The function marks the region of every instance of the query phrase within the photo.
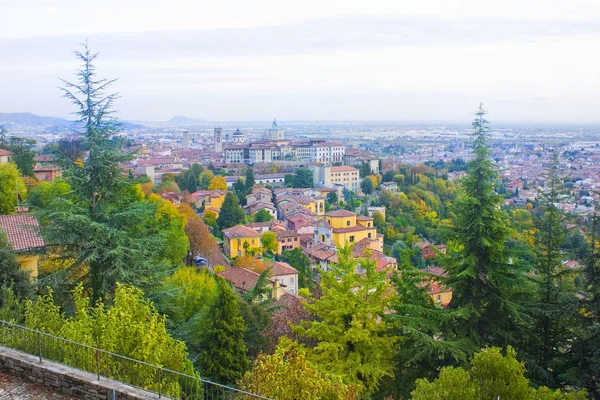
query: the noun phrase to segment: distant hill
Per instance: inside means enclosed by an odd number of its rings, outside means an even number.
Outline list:
[[[0,125],[4,125],[8,127],[9,124],[25,127],[38,127],[40,128],[54,126],[66,126],[71,125],[71,121],[61,118],[40,116],[27,112],[21,113],[0,113]]]
[[[28,112],[22,113],[0,113],[0,125],[3,125],[9,132],[14,131],[25,131],[32,130],[58,134],[67,131],[67,130],[76,128],[76,122],[65,119],[54,117],[39,116]],[[143,128],[143,125],[123,121],[122,126],[123,130],[130,130]]]
[[[168,121],[166,122],[170,125],[191,125],[208,122],[205,120],[201,119],[189,118],[185,116],[180,115],[176,116],[175,116]]]

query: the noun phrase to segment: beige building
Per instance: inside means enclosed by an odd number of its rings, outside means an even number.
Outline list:
[[[269,275],[271,279],[278,281],[283,289],[283,291],[292,294],[297,294],[298,290],[298,271],[289,264],[284,262],[280,262],[275,261],[266,265],[271,268],[270,275]]]
[[[358,193],[360,192],[360,177],[358,169],[348,166],[315,166],[313,169],[313,177],[315,186],[334,187],[341,185],[348,190]]]
[[[4,149],[0,149],[0,164],[7,163],[11,161],[13,154],[13,153],[9,151]]]

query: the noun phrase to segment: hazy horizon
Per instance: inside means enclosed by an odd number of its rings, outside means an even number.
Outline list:
[[[449,3],[438,0],[419,2],[372,1],[317,2],[312,0],[292,6],[269,0],[252,5],[233,0],[217,4],[182,1],[170,3],[108,0],[101,7],[73,1],[31,0],[18,2],[0,0],[5,21],[0,29],[0,112],[30,112],[40,115],[69,118],[73,107],[59,95],[60,78],[71,79],[79,64],[72,53],[87,38],[92,50],[100,53],[97,63],[99,77],[119,78],[113,89],[122,95],[116,104],[120,119],[138,121],[165,121],[177,115],[213,121],[308,121],[370,121],[420,123],[467,123],[481,100],[490,112],[490,119],[499,123],[552,123],[590,125],[599,123],[600,85],[598,55],[592,50],[600,46],[600,5],[592,1],[508,1],[498,5],[466,0]]]

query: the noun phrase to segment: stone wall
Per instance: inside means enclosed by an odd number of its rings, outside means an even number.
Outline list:
[[[31,355],[0,346],[0,370],[40,385],[48,386],[61,393],[78,398],[105,400],[144,400],[159,399],[158,395],[132,387],[116,381],[104,378],[99,379],[96,375],[45,360],[40,363],[39,358]]]

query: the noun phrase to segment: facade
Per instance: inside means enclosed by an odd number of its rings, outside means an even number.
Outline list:
[[[230,258],[246,255],[248,249],[261,247],[260,233],[253,229],[242,225],[239,225],[223,230],[224,248],[225,255]]]
[[[29,271],[31,279],[36,279],[38,275],[39,256],[38,252],[45,244],[43,239],[38,233],[37,229],[39,226],[38,220],[31,214],[15,214],[13,215],[0,215],[0,231],[4,232],[11,248],[15,252],[17,261],[21,269]]]
[[[313,166],[313,177],[315,186],[333,187],[342,186],[346,189],[355,193],[360,193],[360,176],[357,168],[346,166]]]
[[[314,243],[321,243],[338,247],[343,247],[345,244],[358,242],[364,239],[369,239],[383,243],[383,237],[377,234],[376,228],[373,225],[373,219],[369,217],[357,216],[356,213],[344,210],[338,210],[325,214],[325,220],[319,221],[315,224],[315,229],[313,239]]]
[[[222,206],[227,192],[220,190],[201,190],[195,192],[190,195],[191,201],[198,208],[203,206],[207,209],[211,209],[216,211],[218,213]]]
[[[34,166],[34,172],[35,178],[39,180],[39,181],[52,182],[57,178],[61,177],[62,175],[61,169],[55,166]]]
[[[292,250],[296,248],[301,248],[301,243],[300,238],[301,234],[293,231],[289,231],[281,231],[275,232],[277,237],[278,245],[278,250],[277,254],[281,255],[283,251],[287,251]]]
[[[347,166],[354,166],[366,163],[370,166],[371,173],[376,174],[380,173],[379,166],[379,160],[374,154],[364,150],[355,148],[347,148],[344,155],[343,160],[343,164]]]
[[[217,274],[230,282],[238,293],[244,294],[252,290],[256,285],[259,279],[260,275],[252,271],[242,268],[232,268]],[[267,282],[267,284],[271,289],[270,293],[265,297],[277,300],[283,295],[283,290],[279,281],[270,277]]]
[[[283,291],[292,294],[297,294],[298,290],[298,271],[289,264],[284,262],[279,262],[275,261],[266,265],[271,268],[270,275],[269,275],[272,280],[278,281],[283,289]]]
[[[9,151],[4,149],[0,149],[0,164],[7,163],[11,161],[13,154],[13,153]]]

